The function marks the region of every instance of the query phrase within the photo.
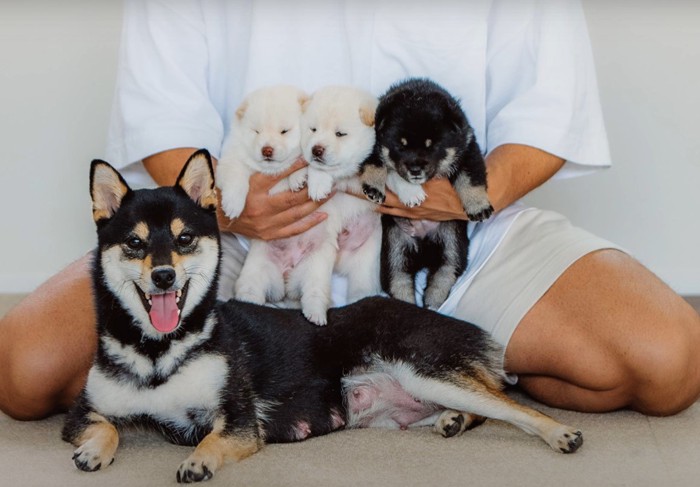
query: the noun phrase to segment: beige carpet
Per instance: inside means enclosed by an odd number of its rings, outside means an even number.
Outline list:
[[[700,486],[700,465],[697,446],[700,438],[700,403],[671,418],[652,418],[626,411],[601,415],[576,413],[543,407],[517,394],[519,399],[566,423],[579,427],[584,432],[585,444],[576,454],[568,455],[557,454],[537,438],[528,436],[512,426],[492,421],[457,438],[443,439],[427,429],[405,431],[365,430],[345,431],[295,444],[270,445],[254,456],[238,464],[229,463],[220,470],[209,485],[244,486],[471,486],[635,486]],[[192,449],[171,445],[154,433],[142,431],[125,431],[114,464],[105,470],[94,473],[79,472],[71,463],[72,447],[60,440],[61,416],[35,422],[16,422],[0,413],[0,486],[148,486],[175,485],[175,471]],[[13,299],[3,296],[0,300],[0,316]]]

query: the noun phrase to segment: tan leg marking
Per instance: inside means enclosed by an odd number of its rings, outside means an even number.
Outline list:
[[[210,479],[227,458],[238,462],[257,452],[262,446],[262,440],[251,431],[238,434],[222,434],[225,424],[222,418],[215,422],[213,431],[206,436],[197,446],[195,450],[180,466],[177,473],[177,481],[183,483],[193,482]]]
[[[116,427],[109,422],[106,418],[96,413],[89,413],[88,418],[92,423],[86,428],[82,434],[77,437],[74,443],[78,448],[74,451],[73,460],[78,468],[85,471],[94,471],[108,466],[113,462],[115,453],[118,447],[119,441],[119,436]]]

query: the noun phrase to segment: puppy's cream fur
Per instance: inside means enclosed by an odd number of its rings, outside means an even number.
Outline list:
[[[262,245],[252,245],[236,286],[236,298],[256,303],[284,301],[286,305],[301,306],[304,315],[312,322],[319,325],[326,325],[326,313],[331,304],[331,283],[333,270],[348,277],[348,301],[352,302],[380,292],[379,273],[379,255],[381,243],[381,226],[373,204],[363,199],[349,195],[346,190],[361,194],[361,187],[357,175],[360,165],[371,151],[374,143],[374,113],[377,101],[372,95],[352,87],[334,86],[318,90],[304,106],[301,121],[301,142],[304,158],[309,162],[307,183],[310,197],[318,201],[327,197],[335,187],[338,192],[318,209],[328,214],[328,219],[301,235]]]
[[[299,123],[303,104],[308,101],[308,96],[301,90],[295,87],[286,85],[275,85],[258,89],[248,95],[237,109],[217,166],[216,175],[217,184],[221,190],[221,198],[222,208],[228,217],[233,218],[239,216],[244,207],[249,187],[249,177],[256,172],[273,175],[288,169],[301,155]],[[294,191],[301,189],[306,181],[306,170],[302,169],[281,181],[269,191],[272,194],[290,189]]]

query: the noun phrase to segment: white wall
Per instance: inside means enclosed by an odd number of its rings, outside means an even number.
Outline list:
[[[678,0],[664,2],[584,0],[597,62],[603,104],[615,166],[610,170],[591,176],[547,184],[528,198],[530,203],[560,211],[581,226],[623,245],[679,292],[700,295],[700,188],[700,97],[700,3]],[[121,15],[120,3],[83,0],[0,2],[0,130],[3,155],[0,164],[0,292],[26,292],[91,248],[94,239],[88,192],[88,162],[102,156],[114,82]]]

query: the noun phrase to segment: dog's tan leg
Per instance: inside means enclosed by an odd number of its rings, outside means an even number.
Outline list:
[[[539,436],[555,450],[564,453],[573,453],[583,444],[582,432],[575,428],[561,424],[540,412],[514,401],[500,390],[500,386],[486,370],[481,372],[471,364],[472,374],[465,374],[456,372],[444,374],[439,378],[415,374],[412,368],[402,363],[385,363],[388,372],[396,378],[405,391],[414,397],[423,401],[429,401],[457,411],[466,411],[477,415],[500,420],[513,424],[528,433]]]
[[[223,419],[219,419],[215,423],[214,429],[198,444],[194,452],[182,463],[177,472],[177,483],[191,483],[210,479],[227,458],[239,461],[257,452],[262,446],[262,440],[252,431],[230,433],[225,431],[225,423]]]
[[[78,447],[75,451],[73,457],[74,462],[77,468],[84,471],[95,471],[108,466],[113,462],[115,453],[119,443],[119,437],[116,427],[105,418],[98,414],[93,412],[88,414],[87,418],[90,422],[83,432],[74,439],[73,444]]]

